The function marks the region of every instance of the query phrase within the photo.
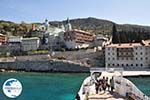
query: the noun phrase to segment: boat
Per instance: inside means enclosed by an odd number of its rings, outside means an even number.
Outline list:
[[[131,81],[126,78],[123,77],[126,76],[130,76],[130,74],[133,75],[132,72],[129,72],[125,71],[121,68],[91,68],[90,71],[90,76],[85,79],[82,84],[79,91],[78,92],[75,100],[150,100],[150,98],[147,96],[134,85]],[[100,89],[96,91],[96,86],[97,80],[100,80],[104,78],[105,77],[109,78],[107,79],[111,81],[107,81],[108,85],[112,87],[112,81],[113,79],[113,86],[114,90],[113,91],[108,88],[107,87],[106,91],[100,90]],[[143,73],[141,72],[136,72],[136,75]],[[150,71],[148,74],[150,75]]]

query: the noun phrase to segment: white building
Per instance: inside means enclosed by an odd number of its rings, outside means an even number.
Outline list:
[[[137,67],[140,68],[148,68],[146,67],[150,66],[150,46],[148,42],[148,41],[144,43],[134,43],[130,44],[132,43],[116,44],[112,44],[105,47],[105,64],[106,68],[111,67],[122,67],[126,69],[137,68]]]
[[[30,38],[23,38],[22,41],[22,50],[25,51],[37,50],[39,47],[40,43],[40,39],[37,37],[34,37]]]
[[[8,38],[8,42],[11,43],[17,43],[15,42],[21,43],[22,41],[22,37],[20,36],[9,36]]]
[[[57,27],[51,26],[49,22],[47,21],[49,20],[45,20],[45,21],[42,25],[37,28],[37,30],[39,30],[42,32],[38,32],[42,35],[41,38],[43,38],[44,36],[45,42],[46,43],[42,43],[40,46],[40,48],[48,49],[52,48],[50,49],[57,49],[61,48],[64,43],[64,39],[63,36],[64,38],[64,33],[65,29],[63,25],[60,26],[62,27]]]
[[[95,35],[94,42],[94,47],[98,47],[96,48],[101,50],[102,48],[103,47],[107,44],[108,40],[108,38],[107,38],[102,35],[98,34],[99,35]]]

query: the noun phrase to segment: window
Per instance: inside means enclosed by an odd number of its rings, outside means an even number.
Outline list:
[[[141,64],[141,68],[143,65],[144,64]]]
[[[110,60],[110,58],[107,59]]]
[[[137,56],[137,51],[136,54]]]
[[[143,60],[143,58],[140,59]]]
[[[109,51],[108,54],[109,55],[110,55]]]
[[[147,50],[147,46],[145,49]]]
[[[141,52],[140,54],[142,55],[144,53]]]
[[[116,65],[119,66],[119,64]]]
[[[124,64],[121,65],[124,66]]]
[[[147,55],[147,52],[145,52],[145,55]]]
[[[133,66],[133,64],[130,65]]]
[[[138,64],[135,65],[138,66]]]
[[[114,57],[113,60],[115,59]]]
[[[137,50],[137,46],[135,49]]]
[[[107,65],[110,66],[110,64]]]
[[[125,65],[128,66],[128,64]]]
[[[138,58],[135,59],[138,60]]]
[[[148,60],[147,56],[145,59],[146,60]]]
[[[115,64],[112,65],[115,66]]]

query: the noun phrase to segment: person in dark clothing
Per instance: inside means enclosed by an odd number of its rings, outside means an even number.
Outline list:
[[[106,85],[108,89],[109,92],[110,86],[108,83],[108,77],[106,77]]]
[[[97,82],[96,81],[95,86],[96,94],[98,94],[99,87],[99,83]]]
[[[113,76],[111,80],[110,78],[110,81],[111,93],[113,93],[114,87],[114,81]]]
[[[102,80],[100,79],[98,83],[99,83],[99,90],[101,93],[102,89]]]
[[[102,82],[102,86],[104,93],[106,89],[106,82],[105,77],[103,77]]]

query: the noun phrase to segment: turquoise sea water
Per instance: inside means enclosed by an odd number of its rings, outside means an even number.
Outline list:
[[[89,74],[85,73],[84,74],[80,73],[25,73],[18,72],[16,73],[10,73],[6,72],[4,73],[0,73],[0,100],[74,100],[75,97],[77,92],[78,92],[83,81]],[[23,90],[21,95],[15,99],[10,99],[3,94],[2,89],[2,84],[5,83],[3,82],[9,78],[15,78],[19,80],[22,84],[23,86]],[[137,78],[128,78],[131,80],[144,92],[149,96],[150,96],[150,77],[143,78],[139,77]]]
[[[131,80],[143,93],[144,93],[148,96],[150,97],[150,77],[132,77],[131,79],[131,77],[127,79]]]
[[[3,94],[2,89],[2,85],[6,79],[7,80],[9,78],[15,78],[19,80],[22,84],[23,86],[23,90],[21,95],[15,99],[13,99],[14,100],[74,100],[75,97],[77,92],[78,92],[81,85],[83,81],[89,74],[73,73],[68,74],[66,73],[0,73],[0,100],[12,100],[12,99],[10,99]]]

